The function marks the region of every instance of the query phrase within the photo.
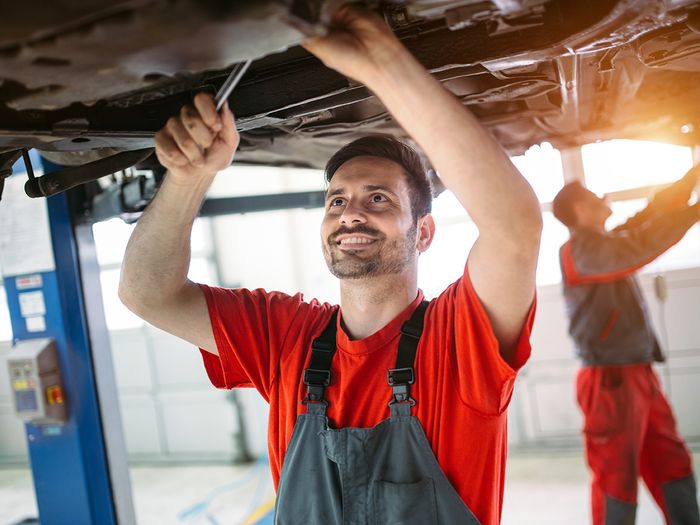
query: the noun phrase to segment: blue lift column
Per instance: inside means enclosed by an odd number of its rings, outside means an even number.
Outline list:
[[[78,225],[72,216],[67,195],[61,194],[45,199],[31,199],[22,192],[26,176],[21,159],[14,167],[15,174],[7,179],[0,211],[3,222],[0,226],[3,276],[10,311],[14,342],[48,337],[55,341],[62,375],[63,395],[67,410],[67,419],[64,423],[26,424],[26,435],[41,525],[130,525],[136,522],[132,503],[126,451],[101,295],[99,273],[91,225]],[[44,171],[49,172],[58,167],[43,161]],[[39,167],[36,156],[32,155],[35,168]]]

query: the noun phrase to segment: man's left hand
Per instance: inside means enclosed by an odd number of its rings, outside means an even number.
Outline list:
[[[377,15],[367,9],[354,5],[346,4],[339,8],[332,17],[328,31],[326,35],[312,38],[302,43],[303,47],[317,57],[327,66],[350,78],[364,83],[384,64],[392,60],[396,52],[404,49],[385,22]]]

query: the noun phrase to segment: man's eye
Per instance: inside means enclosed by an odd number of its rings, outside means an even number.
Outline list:
[[[338,198],[331,200],[331,207],[336,207],[341,206],[344,204],[344,200],[339,198]]]
[[[385,196],[380,194],[376,194],[372,196],[372,202],[376,202],[374,203],[380,202],[384,202],[387,200]]]

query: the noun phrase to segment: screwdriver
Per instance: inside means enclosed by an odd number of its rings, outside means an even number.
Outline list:
[[[216,111],[218,112],[230,95],[245,73],[252,61],[250,58],[234,65],[232,70],[222,86],[215,95],[215,103]]]

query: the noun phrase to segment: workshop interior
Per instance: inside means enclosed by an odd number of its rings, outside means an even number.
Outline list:
[[[267,459],[267,404],[254,389],[216,390],[209,383],[197,348],[142,321],[123,306],[117,295],[121,264],[128,237],[167,174],[154,155],[154,134],[199,91],[227,99],[235,115],[241,140],[235,162],[214,181],[193,228],[190,279],[215,286],[275,289],[337,304],[337,282],[327,270],[316,235],[324,213],[324,164],[339,147],[370,132],[406,136],[379,100],[364,86],[328,68],[298,44],[324,31],[338,0],[139,0],[135,1],[69,0],[33,5],[3,1],[0,58],[0,525],[137,524],[272,524],[275,495]],[[579,364],[568,330],[558,253],[569,232],[552,214],[552,200],[565,183],[577,181],[610,203],[609,228],[621,224],[700,161],[700,2],[684,0],[391,0],[366,3],[384,20],[420,63],[467,107],[502,146],[538,196],[544,222],[537,274],[537,315],[532,336],[532,357],[518,376],[509,410],[508,461],[502,521],[506,524],[590,524],[588,474],[583,454],[582,419],[574,389]],[[696,223],[676,245],[639,271],[641,289],[666,360],[654,366],[698,470],[700,452],[700,225]],[[419,260],[419,286],[430,299],[459,277],[478,230],[452,194],[441,186],[437,173],[433,210],[438,232],[434,244]],[[637,524],[663,523],[650,495],[640,488]]]

